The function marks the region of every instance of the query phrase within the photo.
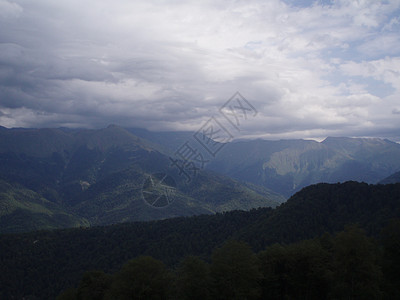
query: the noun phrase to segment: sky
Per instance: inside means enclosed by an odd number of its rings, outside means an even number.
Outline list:
[[[236,138],[295,139],[322,139],[329,136],[377,137],[400,141],[400,0],[378,1],[277,1],[236,1],[88,0],[84,1],[68,0],[0,0],[0,125],[6,127],[49,127],[100,128],[112,124],[128,127],[141,127],[150,130],[198,130],[213,118]],[[231,108],[231,117],[238,105],[234,105],[235,98],[229,101],[238,90],[242,96],[241,101],[254,110],[243,111],[236,120],[229,119],[227,108]]]

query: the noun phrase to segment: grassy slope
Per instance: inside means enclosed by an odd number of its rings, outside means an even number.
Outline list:
[[[53,229],[67,227],[87,226],[88,222],[84,219],[73,215],[67,212],[56,204],[49,201],[33,191],[17,185],[12,185],[0,179],[0,233],[26,231],[24,230]]]

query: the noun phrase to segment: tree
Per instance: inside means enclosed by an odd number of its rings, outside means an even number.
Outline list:
[[[336,299],[377,299],[381,298],[381,294],[380,285],[382,277],[381,271],[378,262],[378,250],[370,238],[368,238],[363,230],[356,226],[350,226],[335,236],[333,250],[333,290],[332,296]]]
[[[214,291],[213,299],[242,299],[257,299],[260,294],[260,285],[261,275],[258,264],[258,259],[246,243],[232,240],[227,242],[220,248],[216,249],[213,253],[212,257],[211,274],[213,282]]]
[[[323,299],[327,297],[327,292],[329,288],[329,278],[330,270],[329,253],[323,249],[318,240],[308,240],[287,246],[288,250],[288,262],[290,287],[289,292],[292,299]]]
[[[122,300],[127,299],[167,299],[171,283],[171,279],[164,264],[160,261],[148,256],[141,256],[127,262],[115,276],[110,290],[106,295],[106,299],[118,299]]]
[[[102,271],[89,271],[85,272],[77,290],[77,300],[102,300],[104,296],[109,289],[111,285],[112,281],[112,277],[106,274]]]
[[[56,300],[76,300],[77,298],[76,289],[72,288],[69,288],[65,290],[58,296],[57,296]]]
[[[384,251],[383,254],[383,271],[385,279],[386,286],[385,287],[386,293],[385,298],[390,299],[400,299],[400,219],[394,219],[383,229],[382,234],[382,242]]]
[[[258,254],[260,262],[260,267],[263,277],[261,287],[262,285],[262,299],[284,299],[288,295],[289,285],[289,279],[288,274],[289,270],[289,266],[287,250],[285,247],[279,244],[274,244]]]
[[[203,300],[210,299],[211,280],[210,273],[210,268],[208,264],[197,257],[193,256],[189,256],[184,259],[181,264],[179,268],[177,273],[178,277],[177,282],[178,297],[183,300],[186,299],[199,300]]]

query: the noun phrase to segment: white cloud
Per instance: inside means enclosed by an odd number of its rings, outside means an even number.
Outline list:
[[[368,61],[363,61],[360,63],[350,61],[345,63],[341,65],[341,69],[344,74],[352,76],[371,77],[375,79],[383,82],[389,84],[399,92],[400,92],[400,57],[387,57],[378,60]]]
[[[8,0],[0,0],[0,20],[2,20],[12,18],[16,18],[20,16],[23,11],[22,7],[16,3],[7,1]]]
[[[3,113],[0,122],[8,126],[56,126],[62,124],[101,126],[113,123],[129,126],[145,126],[152,129],[197,128],[208,118],[238,89],[261,111],[258,118],[248,122],[243,129],[243,134],[279,137],[339,134],[344,135],[383,132],[398,122],[395,102],[399,95],[399,52],[398,18],[393,16],[400,6],[399,1],[334,1],[329,6],[316,3],[308,7],[295,7],[282,1],[169,1],[137,1],[119,0],[112,3],[108,1],[17,1],[13,3],[0,0],[0,6],[8,7],[7,17],[12,15],[10,7],[19,8],[18,19],[8,18],[0,29],[0,109]],[[384,98],[377,97],[369,85],[370,78],[394,87]],[[371,126],[379,127],[378,131],[371,131]]]

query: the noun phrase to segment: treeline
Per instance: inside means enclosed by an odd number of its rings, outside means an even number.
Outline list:
[[[34,232],[21,234],[0,235],[0,299],[54,299],[61,291],[70,286],[77,286],[86,270],[100,269],[109,274],[116,274],[129,259],[141,256],[150,256],[164,263],[169,270],[175,270],[184,257],[197,256],[204,261],[209,262],[214,250],[221,247],[226,240],[239,240],[247,243],[256,254],[275,244],[288,245],[321,236],[326,232],[333,235],[343,230],[346,224],[357,224],[367,235],[379,241],[382,229],[388,225],[389,220],[400,218],[400,184],[375,185],[353,182],[339,184],[319,184],[305,188],[276,209],[266,208],[252,210],[248,212],[236,211],[226,213],[169,219],[159,221],[130,223],[99,227]],[[384,243],[378,243],[380,252]],[[382,270],[384,264],[377,262]],[[383,254],[379,252],[379,259],[383,258]]]
[[[86,271],[77,288],[66,289],[56,300],[145,299],[202,299],[240,300],[248,299],[400,299],[400,250],[399,246],[400,236],[400,219],[385,228],[379,241],[369,238],[361,228],[352,225],[334,236],[327,234],[315,239],[303,241],[287,245],[275,244],[256,254],[252,250],[250,246],[244,242],[229,240],[221,247],[214,249],[210,261],[194,256],[186,256],[176,268],[167,268],[163,262],[148,256],[140,256],[125,263],[121,269],[112,275],[99,271]]]
[[[213,215],[204,215],[189,217],[183,217],[159,221],[118,224],[110,226],[35,232],[20,234],[0,235],[0,299],[53,299],[66,287],[77,284],[85,271],[97,268],[109,273],[115,272],[129,259],[142,255],[150,256],[162,261],[168,266],[176,266],[183,257],[191,255],[199,256],[205,259],[211,255],[213,249],[221,245],[228,239],[233,237],[246,226],[260,219],[267,218],[274,210],[270,208],[262,208],[249,212],[235,211]]]

